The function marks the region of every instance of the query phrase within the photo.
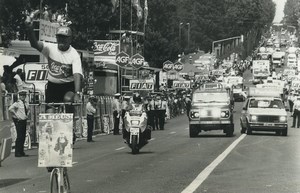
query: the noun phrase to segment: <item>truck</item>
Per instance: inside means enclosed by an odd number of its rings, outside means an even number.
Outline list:
[[[272,65],[278,67],[280,67],[284,65],[285,52],[279,52],[277,51],[273,53],[272,56]]]
[[[270,61],[268,60],[253,60],[253,69],[252,67],[253,73],[253,78],[252,82],[253,84],[257,84],[261,82],[263,80],[270,76]]]

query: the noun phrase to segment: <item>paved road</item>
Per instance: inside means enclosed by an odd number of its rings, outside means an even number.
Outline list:
[[[208,193],[295,193],[300,192],[300,139],[300,129],[290,128],[287,137],[277,136],[273,133],[256,133],[250,136],[240,134],[239,120],[242,103],[236,103],[234,119],[235,123],[235,133],[233,137],[227,137],[220,131],[214,131],[202,133],[197,138],[189,138],[187,117],[183,115],[169,121],[164,131],[153,131],[152,140],[142,149],[140,155],[132,155],[129,148],[124,144],[121,136],[95,136],[95,143],[77,142],[74,151],[74,166],[68,170],[71,182],[72,193],[166,193],[187,192]],[[0,193],[19,193],[23,192],[36,193],[49,192],[49,175],[44,168],[37,168],[37,149],[33,149],[26,152],[31,156],[23,158],[16,158],[12,156],[5,160],[0,168]],[[224,152],[229,155],[224,156]]]

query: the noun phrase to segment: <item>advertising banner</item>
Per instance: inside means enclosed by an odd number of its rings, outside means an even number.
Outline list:
[[[110,60],[115,62],[116,58],[116,56],[119,52],[120,48],[120,44],[119,40],[94,40],[93,45],[94,57],[94,61],[96,62],[108,60],[110,59]]]
[[[45,89],[45,86],[47,82],[48,76],[48,64],[46,63],[26,63],[24,66],[25,78],[25,82],[34,84],[35,86],[36,91],[40,91],[40,92],[44,93]]]
[[[56,41],[56,32],[59,25],[58,23],[53,23],[49,21],[44,20],[40,20],[39,23],[39,40],[41,41],[45,41],[55,43]]]
[[[191,86],[191,82],[189,81],[173,81],[173,88],[190,88]]]
[[[150,80],[130,80],[129,86],[129,90],[152,90],[153,92],[154,88],[154,80],[152,79],[148,79]]]
[[[72,160],[73,154],[72,150],[73,136],[73,114],[69,113],[53,114],[45,113],[47,114],[39,114],[39,121],[38,132],[39,140],[38,163],[38,167],[72,167]]]

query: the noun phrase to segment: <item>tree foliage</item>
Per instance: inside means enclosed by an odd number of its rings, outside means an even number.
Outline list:
[[[298,0],[287,0],[284,9],[284,20],[285,24],[290,25],[296,27],[298,27],[298,21],[300,17],[300,1]]]
[[[144,55],[151,66],[158,67],[162,67],[162,63],[166,60],[173,60],[177,59],[177,55],[182,52],[192,52],[199,48],[210,52],[212,41],[241,35],[243,34],[248,42],[254,45],[259,39],[264,30],[272,23],[275,13],[275,3],[271,0],[170,0],[166,1],[156,0],[148,0],[149,15],[145,31],[145,37],[141,38],[145,48]],[[73,44],[75,48],[86,49],[90,47],[89,40],[98,39],[108,39],[112,37],[108,35],[110,30],[115,29],[120,29],[120,8],[122,13],[122,30],[144,31],[143,20],[138,20],[135,9],[133,9],[129,0],[121,0],[122,7],[118,6],[113,13],[111,0],[44,0],[45,3],[51,6],[64,7],[67,2],[68,6],[68,16],[72,23],[71,27],[74,33],[74,39]],[[38,6],[40,1],[34,0],[0,0],[0,27],[1,32],[5,37],[6,43],[10,40],[15,38],[15,34],[22,25],[22,11],[29,6]],[[300,0],[288,0],[285,10],[287,20],[295,23],[292,8],[294,4],[290,4]],[[140,0],[143,9],[145,0]],[[190,40],[188,47],[188,36]]]

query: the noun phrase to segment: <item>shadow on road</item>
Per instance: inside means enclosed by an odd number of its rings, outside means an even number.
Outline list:
[[[2,188],[12,185],[28,180],[30,178],[22,178],[18,179],[1,179],[0,182],[0,188]]]

